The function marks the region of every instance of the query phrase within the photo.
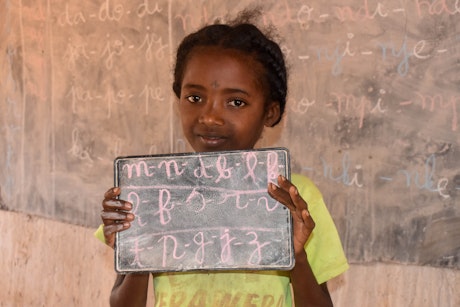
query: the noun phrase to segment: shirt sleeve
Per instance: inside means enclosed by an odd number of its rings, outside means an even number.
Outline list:
[[[298,174],[292,174],[291,179],[292,183],[296,186],[300,194],[307,203],[309,211],[315,223],[315,227],[306,244],[305,248],[310,265],[318,283],[321,284],[341,274],[347,270],[349,266],[344,252],[340,238],[333,220],[325,204],[321,193],[312,181],[306,177]]]
[[[103,243],[105,243],[105,239],[103,231],[103,225],[102,223],[94,233],[93,235],[99,240]]]

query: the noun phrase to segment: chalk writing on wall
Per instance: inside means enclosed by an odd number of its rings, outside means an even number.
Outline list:
[[[58,0],[47,3],[43,1],[0,1],[0,49],[0,127],[0,189],[2,207],[94,228],[100,223],[100,201],[104,192],[113,184],[111,176],[114,157],[121,156],[190,152],[174,110],[175,98],[171,89],[171,75],[176,47],[185,35],[216,19],[227,20],[249,5],[260,4],[264,9],[259,25],[275,25],[290,69],[287,114],[278,128],[266,130],[257,147],[286,147],[290,150],[292,171],[307,175],[318,185],[336,224],[350,262],[363,263],[378,261],[460,268],[460,135],[459,131],[460,87],[460,3],[455,0],[333,0],[329,1],[265,0],[248,1],[192,0]]]

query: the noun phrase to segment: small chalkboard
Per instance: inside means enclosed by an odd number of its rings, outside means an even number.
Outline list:
[[[253,150],[122,157],[114,160],[115,178],[115,186],[121,187],[120,198],[133,203],[133,212],[136,217],[130,228],[117,234],[115,253],[115,270],[120,273],[207,270],[288,270],[294,266],[294,257],[292,237],[292,224],[290,212],[281,204],[269,196],[267,190],[268,182],[275,182],[279,173],[290,179],[289,152],[285,147]]]

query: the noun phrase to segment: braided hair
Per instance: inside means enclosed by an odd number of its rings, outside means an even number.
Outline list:
[[[181,92],[181,86],[185,69],[189,56],[196,47],[216,46],[228,49],[234,49],[252,56],[254,60],[261,64],[264,70],[262,78],[267,98],[267,102],[272,101],[278,102],[280,107],[280,116],[273,126],[279,123],[285,110],[287,91],[287,71],[284,56],[278,44],[253,24],[246,20],[240,20],[251,18],[251,13],[243,12],[240,18],[226,24],[215,24],[206,26],[197,31],[186,36],[178,47],[176,57],[176,64],[174,70],[174,79],[172,87],[175,94],[179,99]]]

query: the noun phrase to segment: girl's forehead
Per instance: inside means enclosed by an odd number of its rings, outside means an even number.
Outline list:
[[[254,56],[251,52],[247,52],[242,50],[231,48],[226,48],[219,46],[198,46],[191,50],[188,61],[193,58],[198,56],[199,57],[207,57],[211,56],[214,59],[221,59],[230,58],[246,62],[253,62],[250,64],[256,64],[261,65],[256,60]]]
[[[265,88],[262,80],[264,80],[262,65],[256,61],[252,56],[238,50],[206,47],[197,49],[189,56],[185,69],[183,82],[188,83],[199,83],[213,88],[224,87],[245,88],[249,91],[265,92]]]
[[[181,87],[188,86],[191,84],[203,86],[203,88],[214,89],[238,89],[252,95],[262,95],[268,98],[269,90],[266,74],[262,64],[257,61],[252,54],[239,50],[226,48],[215,46],[200,46],[193,49],[189,56],[185,65],[184,73],[181,82]]]
[[[199,66],[198,68],[204,73],[211,66],[238,66],[239,70],[259,80],[264,79],[265,71],[261,63],[257,61],[253,54],[243,51],[237,49],[225,48],[218,46],[200,46],[194,48],[189,55],[185,67],[185,75],[191,66]]]

